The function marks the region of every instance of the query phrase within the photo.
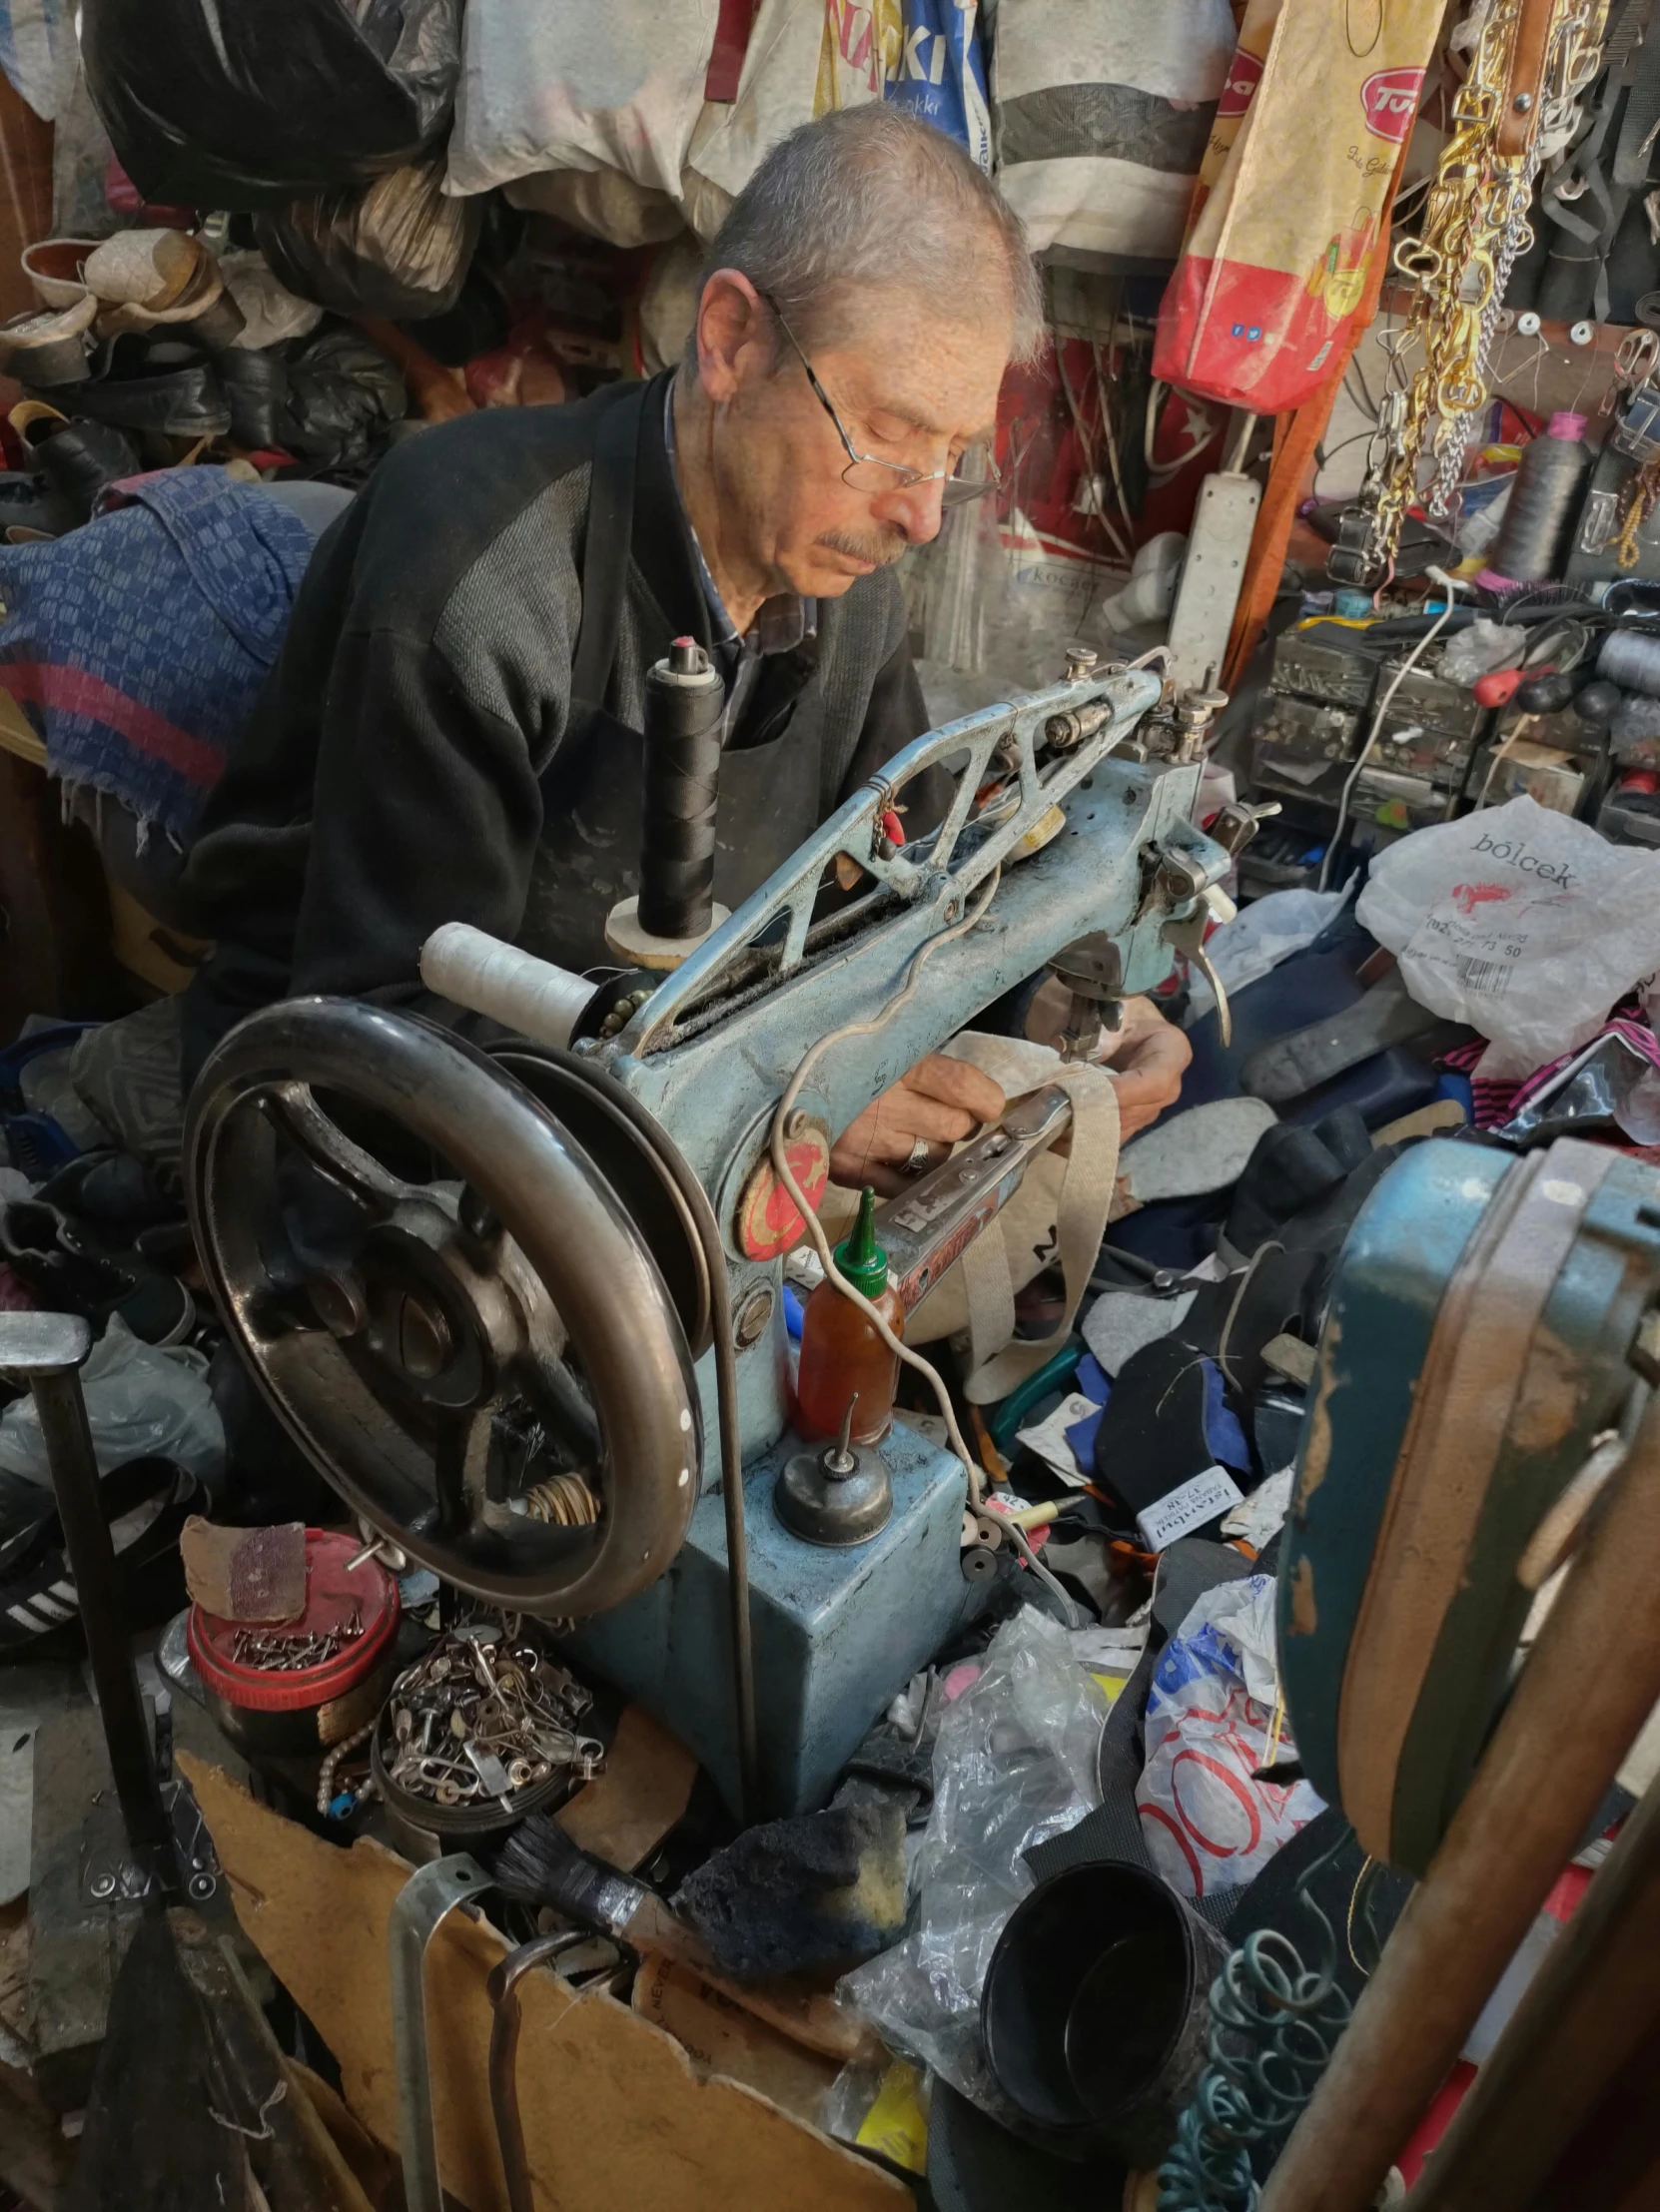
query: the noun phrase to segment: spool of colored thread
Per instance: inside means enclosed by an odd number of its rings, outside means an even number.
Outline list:
[[[1534,438],[1524,450],[1487,566],[1479,580],[1489,588],[1520,581],[1538,581],[1556,575],[1562,548],[1576,509],[1587,456],[1583,442],[1586,417],[1570,410],[1554,412],[1544,436]]]
[[[1660,696],[1660,637],[1632,630],[1615,629],[1605,637],[1598,657],[1597,672],[1599,677],[1624,689],[1639,691],[1650,696]]]

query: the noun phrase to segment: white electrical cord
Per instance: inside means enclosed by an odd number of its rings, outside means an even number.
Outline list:
[[[1241,429],[1224,464],[1224,473],[1242,472],[1252,434],[1258,419],[1257,413],[1249,412],[1245,416]]]
[[[1375,710],[1365,742],[1344,784],[1340,798],[1336,822],[1323,859],[1316,887],[1323,893],[1327,888],[1331,869],[1347,819],[1352,792],[1378,738],[1384,717],[1398,688],[1444,626],[1454,609],[1455,593],[1462,585],[1439,567],[1430,566],[1425,573],[1444,588],[1447,603],[1436,620],[1397,669]]]
[[[818,1042],[800,1063],[776,1110],[770,1133],[770,1152],[774,1170],[802,1216],[829,1283],[867,1318],[887,1348],[926,1379],[935,1395],[952,1450],[965,1468],[972,1506],[977,1513],[984,1507],[983,1471],[963,1439],[946,1384],[934,1366],[893,1332],[881,1311],[836,1269],[830,1241],[790,1168],[785,1149],[784,1130],[810,1070],[831,1047],[849,1038],[870,1035],[884,1027],[916,991],[924,965],[940,947],[969,932],[987,913],[1000,881],[1001,867],[994,871],[981,900],[957,924],[928,940],[917,952],[898,991],[873,1019],[843,1026]],[[1030,1569],[1057,1601],[1068,1626],[1077,1626],[1082,1618],[1078,1605],[1040,1559],[1024,1528],[1001,1514],[997,1517]]]
[[[1155,379],[1150,386],[1144,423],[1144,460],[1150,481],[1156,486],[1167,482],[1200,455],[1212,441],[1215,435],[1214,429],[1208,426],[1205,434],[1171,461],[1157,461],[1153,452],[1161,397],[1171,388],[1160,379]]]
[[[870,1035],[884,1027],[916,991],[924,964],[939,948],[972,930],[988,910],[1001,878],[1001,868],[995,869],[982,899],[957,924],[929,939],[915,954],[899,991],[873,1019],[843,1026],[818,1042],[800,1063],[776,1110],[769,1137],[773,1168],[802,1216],[825,1270],[825,1278],[870,1321],[889,1350],[925,1377],[935,1392],[952,1450],[965,1466],[974,1508],[979,1511],[983,1500],[981,1469],[963,1440],[947,1387],[934,1366],[895,1335],[881,1312],[838,1271],[827,1235],[796,1180],[786,1154],[784,1130],[810,1070],[831,1047],[853,1037]]]

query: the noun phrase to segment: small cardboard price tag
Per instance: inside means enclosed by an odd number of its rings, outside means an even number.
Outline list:
[[[1243,1494],[1227,1471],[1219,1463],[1197,1475],[1137,1515],[1137,1527],[1148,1550],[1159,1552],[1243,1502]]]

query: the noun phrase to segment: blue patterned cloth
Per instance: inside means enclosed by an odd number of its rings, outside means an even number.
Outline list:
[[[311,551],[311,538],[300,518],[264,491],[210,466],[186,466],[126,480],[92,522],[56,540],[0,546],[0,685],[21,705],[46,747],[48,771],[67,785],[92,786],[181,841],[189,833],[276,655]]]

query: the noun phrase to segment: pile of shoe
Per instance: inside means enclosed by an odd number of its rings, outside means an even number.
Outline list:
[[[0,371],[22,384],[27,396],[9,419],[24,450],[25,468],[0,478],[0,532],[11,542],[58,534],[88,520],[106,488],[130,475],[196,458],[219,439],[266,471],[299,461],[307,474],[366,465],[375,436],[405,413],[405,390],[398,369],[356,333],[329,332],[291,364],[289,342],[309,335],[321,311],[282,291],[257,253],[216,254],[203,236],[167,227],[124,230],[105,240],[58,238],[31,245],[21,263],[41,305],[0,325]]]

